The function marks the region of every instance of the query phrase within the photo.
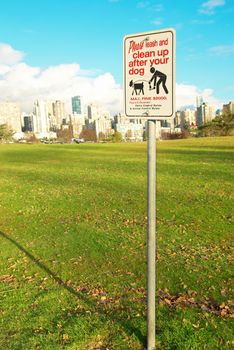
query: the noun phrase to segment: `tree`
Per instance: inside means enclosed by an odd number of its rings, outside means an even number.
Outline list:
[[[126,137],[127,140],[132,140],[133,134],[132,130],[130,128],[126,133],[125,137]]]
[[[36,143],[36,144],[39,143],[39,140],[34,133],[30,135],[29,136],[27,140],[27,142]]]
[[[80,134],[80,138],[82,138],[86,141],[91,141],[96,142],[97,140],[96,134],[95,130],[88,128],[83,128],[82,132]]]
[[[143,132],[143,141],[147,141],[147,133],[145,129]]]
[[[106,136],[103,132],[99,132],[99,133],[98,137],[99,141],[103,141],[106,140]]]
[[[0,142],[4,142],[11,141],[13,138],[14,131],[6,124],[1,124],[0,127]]]
[[[65,126],[67,127],[62,126],[62,129],[57,131],[57,137],[58,141],[64,142],[68,143],[71,142],[71,141],[73,137],[73,129],[71,125]]]
[[[215,118],[211,121],[207,123],[204,124],[198,128],[198,136],[224,136],[233,135],[234,133],[234,114],[229,113],[231,112],[227,112],[222,115]]]
[[[112,142],[121,142],[122,140],[122,134],[119,132],[117,131],[116,130],[112,136]]]

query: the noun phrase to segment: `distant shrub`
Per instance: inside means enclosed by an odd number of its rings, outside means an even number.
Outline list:
[[[7,124],[1,124],[0,127],[0,142],[7,142],[12,141],[14,132]]]
[[[40,141],[36,136],[35,134],[32,134],[27,138],[27,142],[31,143],[35,143],[36,144],[40,142]]]
[[[161,139],[164,140],[173,140],[182,139],[186,139],[192,136],[188,130],[183,130],[180,132],[168,132],[162,131],[161,134]]]
[[[91,141],[96,142],[97,140],[97,138],[95,130],[94,130],[90,128],[83,128],[82,132],[80,134],[80,138],[82,138],[86,141]]]
[[[120,132],[116,131],[112,136],[111,138],[112,142],[121,142],[122,140],[122,134]]]

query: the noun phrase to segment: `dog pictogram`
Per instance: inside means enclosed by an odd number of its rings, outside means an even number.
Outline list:
[[[132,95],[134,94],[134,91],[136,95],[140,95],[141,91],[144,96],[144,84],[143,82],[139,83],[135,82],[135,84],[132,79],[129,84],[129,86],[133,88]],[[140,93],[137,93],[138,92]]]

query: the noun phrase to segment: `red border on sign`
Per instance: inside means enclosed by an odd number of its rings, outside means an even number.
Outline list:
[[[162,30],[146,32],[137,34],[127,35],[124,38],[124,107],[125,115],[130,118],[135,119],[146,119],[163,120],[170,119],[172,118],[174,114],[175,104],[175,54],[175,33],[174,29],[164,29],[166,30]],[[127,114],[127,103],[126,98],[127,100],[126,91],[126,71],[127,67],[126,56],[126,40],[130,38],[138,38],[146,35],[155,34],[162,34],[164,33],[171,33],[172,35],[172,86],[171,107],[172,109],[171,114],[163,115],[150,115],[146,112],[144,112],[140,115]]]

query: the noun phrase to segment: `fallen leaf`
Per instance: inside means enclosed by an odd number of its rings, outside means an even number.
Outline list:
[[[68,341],[69,337],[68,334],[64,334],[63,333],[62,338],[64,342]]]

